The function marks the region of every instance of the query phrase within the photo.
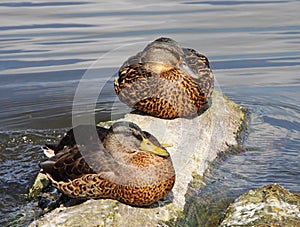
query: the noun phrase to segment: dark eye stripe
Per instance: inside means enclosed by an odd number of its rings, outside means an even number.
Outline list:
[[[137,131],[133,130],[132,131],[132,135],[136,137],[138,140],[142,141],[143,139],[142,135]]]

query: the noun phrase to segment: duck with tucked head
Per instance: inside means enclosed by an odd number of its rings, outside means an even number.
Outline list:
[[[119,70],[119,75],[114,82],[114,87],[119,99],[130,107],[156,117],[167,119],[172,119],[180,117],[193,117],[205,111],[209,106],[214,86],[214,77],[209,65],[208,59],[194,50],[189,48],[181,48],[177,42],[169,38],[160,38],[146,46],[144,50],[131,57],[123,64]]]
[[[78,126],[68,132],[64,138],[56,145],[46,147],[47,151],[53,150],[54,155],[39,165],[47,175],[53,185],[67,195],[74,198],[92,198],[96,199],[105,198],[115,199],[121,202],[134,206],[146,206],[152,204],[167,195],[171,190],[175,181],[175,172],[169,154],[153,135],[142,130],[132,122],[115,122],[109,129],[99,127],[84,125]],[[79,141],[84,141],[77,144],[75,140],[76,136],[80,136]],[[91,132],[96,130],[95,137]]]

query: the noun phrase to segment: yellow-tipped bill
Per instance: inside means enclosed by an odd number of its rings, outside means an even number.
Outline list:
[[[141,150],[149,152],[157,155],[166,157],[169,156],[169,153],[164,149],[157,146],[152,143],[149,139],[143,138],[143,142],[142,140],[140,147]]]

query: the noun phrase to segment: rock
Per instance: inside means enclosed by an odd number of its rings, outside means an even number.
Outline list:
[[[40,172],[37,176],[33,185],[29,190],[29,198],[32,199],[36,198],[36,197],[42,192],[43,188],[47,187],[50,183],[46,175]]]
[[[81,204],[76,206],[57,209],[47,214],[38,220],[33,222],[30,226],[50,226],[50,222],[55,226],[59,225],[68,226],[93,226],[97,225],[114,226],[134,226],[152,226],[165,225],[175,223],[178,218],[184,217],[184,207],[189,196],[189,188],[196,181],[201,182],[201,178],[211,162],[217,157],[218,153],[226,151],[234,147],[239,147],[242,136],[240,134],[247,125],[245,110],[218,92],[214,92],[211,108],[198,117],[191,119],[180,118],[172,120],[167,120],[134,114],[127,114],[123,120],[131,121],[139,125],[142,129],[151,133],[163,144],[167,144],[172,146],[167,148],[171,155],[176,174],[176,181],[171,193],[165,198],[146,208],[131,207],[113,200],[90,200]],[[201,184],[197,184],[198,190]]]
[[[236,199],[228,208],[226,212],[225,217],[220,226],[267,226],[300,226],[300,195],[291,193],[281,186],[277,184],[271,184],[254,190],[250,190]]]

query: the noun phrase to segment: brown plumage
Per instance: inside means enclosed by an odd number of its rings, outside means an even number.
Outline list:
[[[175,179],[175,174],[171,159],[168,152],[162,147],[155,137],[148,133],[143,131],[135,124],[128,122],[117,122],[112,125],[110,129],[106,129],[93,126],[82,125],[70,130],[58,145],[52,147],[54,151],[55,155],[44,162],[39,164],[51,181],[53,185],[64,193],[71,197],[78,198],[111,198],[133,206],[143,206],[150,205],[168,194],[174,185]]]
[[[114,80],[114,87],[119,99],[130,107],[156,117],[170,119],[181,117],[192,117],[205,111],[209,106],[211,97],[214,87],[214,77],[209,65],[208,59],[203,55],[192,49],[186,48],[181,48],[178,43],[171,39],[167,38],[160,38],[149,44],[142,52],[140,52],[126,61],[119,70],[119,77]]]

